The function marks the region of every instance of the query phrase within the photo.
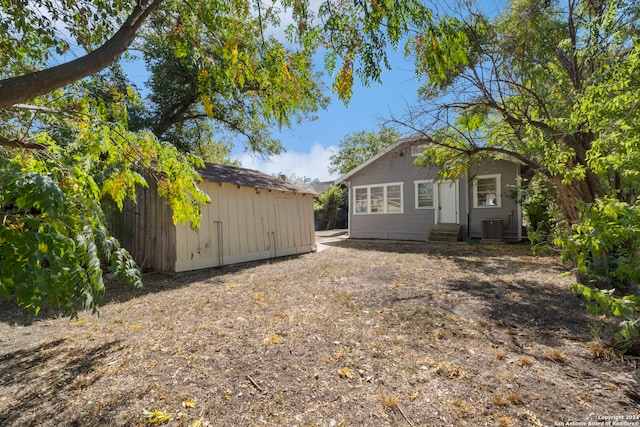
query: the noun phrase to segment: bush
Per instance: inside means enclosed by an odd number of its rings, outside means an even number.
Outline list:
[[[576,265],[576,275],[578,283],[572,285],[572,289],[589,302],[589,311],[593,314],[619,317],[621,319],[615,339],[615,346],[625,351],[638,347],[640,335],[637,324],[640,320],[640,297],[634,293],[640,279],[640,242],[638,238],[640,230],[640,205],[636,203],[631,205],[612,198],[605,198],[584,206],[581,221],[572,227],[572,235],[560,241],[563,249],[563,258],[573,260]]]
[[[321,214],[322,228],[327,229],[331,229],[335,227],[338,210],[346,203],[345,196],[347,190],[337,186],[333,185],[319,196],[319,200],[316,201],[314,205],[314,212],[317,214]]]

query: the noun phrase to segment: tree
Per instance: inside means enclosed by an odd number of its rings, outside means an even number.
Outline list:
[[[139,286],[141,274],[129,256],[108,233],[101,200],[110,199],[121,207],[125,198],[135,198],[135,189],[152,178],[173,209],[174,220],[198,226],[200,205],[208,200],[196,186],[198,175],[193,167],[201,164],[189,143],[203,136],[230,129],[247,135],[248,148],[267,153],[279,151],[278,143],[268,137],[268,126],[286,126],[325,104],[310,59],[319,48],[326,48],[326,69],[336,73],[334,89],[345,102],[350,98],[354,73],[366,82],[377,81],[387,64],[385,48],[396,47],[412,27],[421,31],[431,25],[431,12],[417,0],[388,2],[325,1],[313,12],[308,0],[283,0],[278,3],[243,0],[205,0],[193,4],[175,0],[68,0],[1,2],[0,63],[0,202],[0,295],[36,312],[45,304],[63,308],[66,314],[73,315],[78,305],[94,309],[104,288],[101,262],[109,261],[113,272]],[[100,73],[118,61],[142,34],[146,58],[153,73],[153,108],[148,116],[137,92],[120,76]],[[269,35],[287,12],[292,19],[285,41]],[[205,116],[221,126],[212,130],[201,127],[191,118]],[[73,51],[80,57],[52,66]],[[163,139],[186,145],[184,154]],[[190,139],[179,138],[176,132],[187,130]]]
[[[401,121],[415,130],[430,136],[432,142],[419,161],[440,163],[445,174],[456,175],[480,158],[508,156],[521,162],[550,183],[561,207],[565,228],[561,242],[566,258],[575,260],[580,280],[589,286],[625,286],[638,283],[637,266],[640,259],[639,227],[632,220],[640,210],[638,201],[640,156],[640,81],[637,77],[640,64],[638,29],[640,9],[636,3],[617,0],[571,0],[567,2],[527,0],[512,0],[499,16],[490,16],[479,10],[468,10],[448,19],[448,33],[428,32],[412,40],[419,68],[428,79],[421,89],[422,102]],[[633,302],[625,299],[626,311]],[[637,316],[638,304],[630,310]]]
[[[635,202],[638,186],[635,151],[639,141],[633,129],[638,116],[638,80],[634,77],[638,64],[637,26],[638,6],[615,0],[576,0],[564,3],[517,0],[512,2],[501,16],[490,18],[477,11],[448,21],[458,34],[455,38],[432,33],[416,38],[413,45],[418,61],[429,81],[421,90],[423,101],[404,122],[414,129],[429,134],[434,142],[422,157],[422,161],[437,161],[452,173],[483,156],[511,156],[553,182],[567,221],[571,225],[580,220],[581,206],[611,195],[622,201]]]
[[[383,126],[376,132],[360,131],[345,137],[341,142],[337,153],[330,157],[330,162],[329,173],[345,174],[369,159],[388,146],[397,141],[400,135],[395,129],[387,126]]]

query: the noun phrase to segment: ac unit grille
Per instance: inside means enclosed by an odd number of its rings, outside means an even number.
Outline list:
[[[482,240],[488,240],[501,241],[504,239],[504,235],[503,220],[499,219],[486,219],[482,221]]]

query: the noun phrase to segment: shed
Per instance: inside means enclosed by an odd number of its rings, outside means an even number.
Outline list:
[[[202,207],[201,227],[194,232],[188,225],[173,224],[171,208],[160,198],[153,183],[148,189],[138,189],[137,204],[128,200],[121,215],[116,216],[111,223],[112,233],[131,254],[142,269],[169,272],[173,273],[304,253],[316,250],[314,227],[313,192],[254,170],[209,163],[199,170],[202,180],[198,185],[211,199],[211,203]]]

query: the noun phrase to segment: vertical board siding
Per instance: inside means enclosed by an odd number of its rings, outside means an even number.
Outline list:
[[[195,232],[184,226],[177,225],[177,258],[174,269],[177,272],[269,258],[313,251],[316,249],[313,216],[313,198],[305,195],[225,184],[206,183],[200,187],[208,194],[212,201],[207,210],[208,233],[203,226]],[[220,237],[223,253],[219,254],[217,249],[220,244]],[[222,236],[217,235],[217,229],[222,230]],[[193,241],[199,241],[199,247],[194,246]],[[208,250],[202,250],[203,246],[208,244]],[[215,221],[221,222],[221,226],[216,226]]]
[[[313,213],[313,197],[308,195],[209,182],[200,182],[200,188],[211,198],[211,203],[203,206],[201,224],[197,231],[191,230],[190,224],[173,224],[171,208],[158,196],[156,186],[152,181],[149,188],[137,190],[137,203],[127,200],[121,213],[116,209],[107,210],[111,232],[132,255],[143,270],[153,270],[169,272],[179,272],[300,253],[316,250]]]
[[[176,248],[176,230],[173,224],[171,208],[157,195],[157,186],[153,180],[149,179],[149,189],[138,188],[136,192],[136,203],[129,199],[124,202],[123,211],[119,212],[116,208],[110,209],[109,220],[110,231],[120,242],[122,246],[127,249],[143,271],[151,270],[166,271],[172,271],[175,262]]]

